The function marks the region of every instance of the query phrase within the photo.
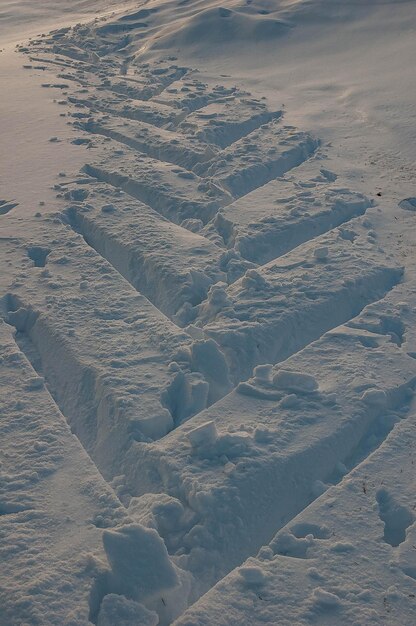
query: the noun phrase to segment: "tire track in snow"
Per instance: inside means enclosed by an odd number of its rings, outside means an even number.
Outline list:
[[[136,299],[120,277],[84,243],[75,242],[66,233],[36,277],[29,277],[24,289],[9,297],[10,320],[33,338],[66,401],[77,394],[87,368],[98,368],[98,378],[90,381],[99,417],[92,439],[88,427],[87,397],[70,410],[78,416],[79,436],[108,477],[125,472],[130,493],[141,497],[132,503],[143,523],[165,496],[181,512],[172,527],[155,524],[169,549],[196,578],[195,598],[270,539],[274,532],[317,497],[321,483],[332,480],[339,464],[357,455],[376,424],[380,426],[380,442],[405,405],[415,379],[414,362],[385,337],[359,327],[360,319],[347,323],[368,303],[380,300],[401,278],[401,268],[382,262],[361,221],[349,221],[369,206],[363,197],[339,207],[335,200],[307,215],[290,213],[292,224],[281,228],[269,220],[280,212],[253,212],[250,222],[243,222],[241,198],[259,200],[288,170],[298,183],[296,168],[313,154],[319,144],[307,135],[273,120],[252,129],[253,121],[236,122],[229,116],[221,130],[209,127],[210,103],[227,108],[227,88],[211,89],[179,74],[190,71],[164,62],[158,67],[136,67],[138,76],[122,74],[135,68],[120,65],[117,52],[127,41],[107,42],[104,57],[82,48],[82,31],[77,30],[75,43],[65,34],[49,41],[56,53],[89,60],[83,71],[77,61],[74,78],[87,89],[113,91],[128,103],[130,96],[146,99],[150,123],[159,103],[185,112],[172,122],[174,129],[150,130],[151,146],[138,141],[123,155],[86,168],[87,173],[127,193],[152,207],[136,206],[133,219],[118,220],[114,207],[97,214],[97,207],[75,201],[68,215],[87,241],[157,307],[174,318],[189,299],[191,307],[181,316],[181,324],[194,323],[188,330],[200,338],[210,334],[227,352],[236,382],[249,378],[257,364],[253,377],[224,398],[226,371],[215,343],[195,342],[161,316],[138,294]],[[190,135],[223,149],[206,163],[195,165],[195,173],[169,168],[165,161],[168,140],[185,142],[171,158],[178,159]],[[133,416],[143,410],[143,395],[154,390],[144,382],[150,365],[150,377],[169,380],[162,406],[169,414],[155,415],[146,438]],[[193,284],[180,293],[180,285],[185,274],[165,252],[166,263],[158,261],[154,252],[164,239],[181,239],[180,255],[199,269]],[[94,264],[102,293],[91,316],[84,314],[88,299],[63,297],[74,278],[81,285]],[[62,370],[49,360],[50,346],[58,347],[68,329],[67,349],[76,358],[70,363],[62,353]],[[126,348],[144,328],[153,336],[142,360]],[[143,243],[125,234],[139,228],[145,213],[149,235]],[[155,280],[180,294],[149,293]],[[130,125],[132,135],[108,131],[111,138],[132,143],[135,125]],[[80,248],[86,264],[70,275]],[[94,345],[77,340],[78,331],[97,339]],[[297,203],[311,203],[311,196],[297,189]],[[72,388],[68,371],[78,370],[80,384]],[[203,250],[209,262],[202,267],[194,258]],[[75,326],[59,320],[59,304]],[[382,416],[388,411],[392,419],[383,431]],[[226,284],[211,286],[222,274],[226,274]],[[43,293],[42,280],[58,297]],[[331,230],[340,222],[349,222],[348,229]],[[141,284],[137,277],[145,267],[149,273]],[[294,352],[283,367],[271,367]],[[166,216],[177,228],[162,220],[152,209]],[[279,216],[287,223],[290,214],[282,209]],[[285,308],[291,315],[291,320],[278,316]],[[107,389],[112,389],[117,402],[112,405]],[[163,137],[164,147],[161,152],[155,137]],[[125,422],[138,426],[132,435]],[[247,270],[247,263],[267,265]],[[107,339],[117,326],[117,340]],[[154,235],[162,223],[165,234]],[[93,69],[94,81],[84,75]],[[157,159],[139,155],[145,150]],[[185,166],[194,167],[190,154]],[[341,323],[348,325],[326,334]]]

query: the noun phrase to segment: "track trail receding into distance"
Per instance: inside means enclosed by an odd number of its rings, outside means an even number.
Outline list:
[[[67,544],[82,552],[94,551],[100,560],[82,571],[72,558],[58,566],[71,591],[66,609],[57,599],[62,590],[56,583],[41,589],[38,602],[45,607],[52,596],[45,626],[72,614],[79,585],[78,623],[111,624],[112,616],[124,611],[138,624],[190,623],[185,610],[263,546],[318,498],[328,485],[345,480],[385,442],[398,420],[406,416],[416,377],[416,362],[406,334],[415,320],[396,304],[404,269],[380,248],[366,212],[373,202],[347,186],[326,165],[319,139],[286,124],[282,110],[269,109],[261,94],[250,94],[233,85],[202,83],[195,68],[179,66],[171,57],[143,64],[128,54],[132,33],[142,31],[147,13],[143,12],[53,32],[21,49],[29,56],[25,71],[44,66],[56,69],[56,82],[41,85],[57,94],[76,135],[74,141],[92,148],[83,171],[70,178],[64,174],[56,186],[56,212],[21,220],[17,212],[6,216],[15,236],[0,239],[2,263],[10,270],[10,282],[2,280],[2,374],[5,380],[18,380],[14,427],[23,422],[28,393],[39,433],[38,442],[54,440],[54,423],[62,435],[59,450],[42,470],[73,490],[84,465],[90,481],[80,491],[90,510],[80,535],[69,513]],[[9,466],[10,479],[0,502],[6,532],[12,532],[23,514],[25,532],[35,532],[40,546],[43,529],[32,499],[39,497],[37,479],[23,478],[28,500],[19,500],[19,470]],[[62,504],[50,479],[47,501],[39,504],[52,526]],[[403,529],[390,530],[389,494],[377,493],[380,513],[393,546]],[[278,555],[287,555],[312,529],[285,545],[278,534],[271,545]],[[37,574],[36,562],[21,558],[9,564],[17,581],[20,567]],[[22,471],[27,473],[29,445],[21,428]],[[14,207],[13,201],[0,201],[0,220]],[[24,597],[8,601],[6,614],[10,616]],[[147,578],[140,573],[140,559],[152,563]],[[79,470],[75,472],[67,456],[71,448]],[[52,417],[42,426],[42,410]],[[28,582],[23,595],[35,594]]]

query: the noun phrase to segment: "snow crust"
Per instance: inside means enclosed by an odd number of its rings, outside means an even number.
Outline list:
[[[0,9],[1,147],[0,190],[0,626],[71,626],[320,624],[416,624],[416,520],[414,499],[416,354],[415,191],[414,41],[415,4],[407,1],[293,0],[128,1],[4,0]]]

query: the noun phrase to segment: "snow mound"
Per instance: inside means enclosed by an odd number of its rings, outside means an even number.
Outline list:
[[[169,558],[165,545],[156,531],[136,524],[121,527],[115,530],[105,530],[103,534],[103,541],[105,550],[112,572],[112,586],[120,593],[126,596],[139,601],[146,601],[161,593],[178,585],[179,581],[177,574]]]
[[[116,594],[108,594],[103,600],[97,622],[97,626],[114,626],[115,623],[119,626],[134,626],[138,624],[142,626],[156,626],[159,621],[158,615],[154,612],[149,611],[142,605],[134,601],[130,600]]]
[[[208,46],[224,45],[232,41],[234,45],[238,45],[247,40],[256,41],[272,40],[287,32],[290,27],[288,23],[269,15],[266,11],[259,10],[248,14],[242,7],[228,8],[220,6],[215,6],[201,11],[183,20],[179,27],[175,24],[173,28],[167,29],[154,39],[153,48],[164,49],[187,46],[201,51]]]

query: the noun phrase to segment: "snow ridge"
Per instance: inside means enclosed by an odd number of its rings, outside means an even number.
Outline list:
[[[415,310],[406,303],[408,289],[402,264],[379,244],[369,213],[375,203],[325,166],[326,154],[319,138],[286,123],[283,110],[229,83],[202,82],[196,68],[179,65],[171,55],[147,62],[142,57],[144,42],[153,50],[206,37],[200,27],[210,23],[218,41],[255,29],[259,39],[280,37],[293,26],[288,20],[309,7],[293,2],[277,17],[265,9],[211,6],[188,15],[176,32],[166,26],[156,35],[165,10],[163,3],[50,33],[33,41],[24,49],[31,61],[55,67],[57,83],[44,83],[43,89],[59,90],[77,145],[88,146],[90,159],[74,177],[61,172],[54,211],[23,220],[13,211],[14,201],[0,201],[0,217],[15,235],[0,239],[0,259],[9,272],[1,277],[0,374],[4,394],[0,427],[5,446],[0,493],[0,547],[7,571],[0,574],[4,610],[0,623],[129,625],[301,623],[376,623],[387,611],[393,625],[415,613],[413,595],[415,517],[412,502],[414,408],[412,402],[416,381]],[[411,196],[402,208],[412,212]]]

